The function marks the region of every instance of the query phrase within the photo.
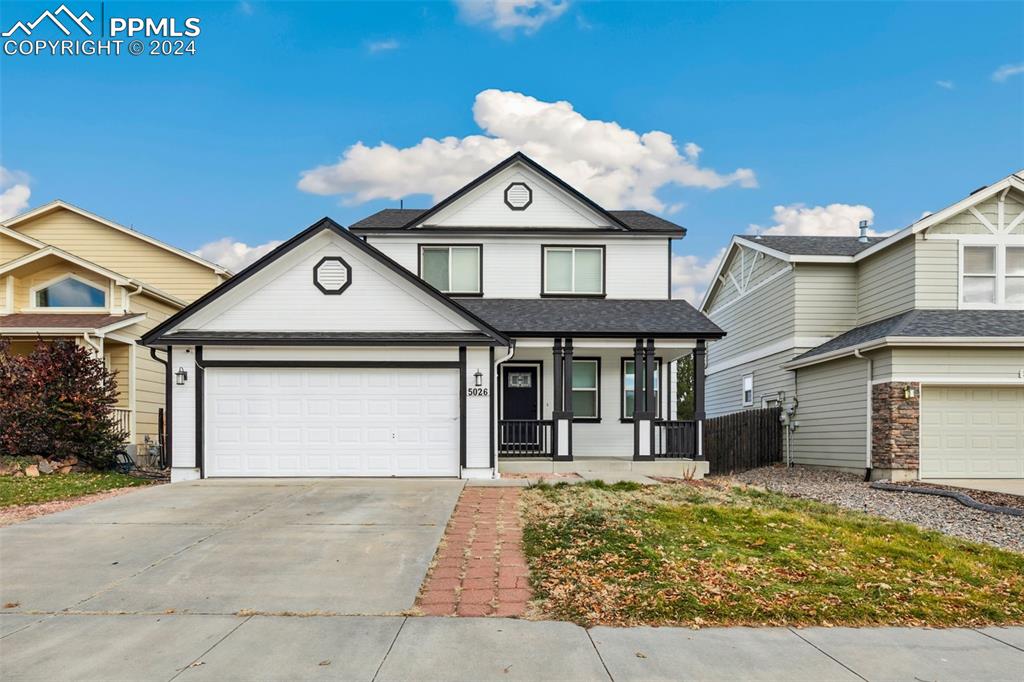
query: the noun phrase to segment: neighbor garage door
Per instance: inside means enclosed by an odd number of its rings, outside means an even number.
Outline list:
[[[1024,387],[926,387],[922,391],[920,474],[921,478],[1024,478]]]
[[[209,368],[205,373],[205,452],[207,476],[457,476],[459,471],[458,371],[450,369]]]

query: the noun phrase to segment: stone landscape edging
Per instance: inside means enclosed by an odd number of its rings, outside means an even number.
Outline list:
[[[907,492],[911,493],[942,496],[951,498],[965,506],[987,512],[1015,516],[1024,517],[1024,509],[998,506],[979,502],[967,494],[958,492],[934,488],[928,488],[902,485],[880,482],[876,482],[869,484],[872,489],[895,492]]]

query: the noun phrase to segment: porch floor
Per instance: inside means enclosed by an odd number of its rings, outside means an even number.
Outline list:
[[[596,473],[601,474],[632,473],[644,476],[689,477],[702,480],[709,470],[709,462],[675,458],[665,458],[652,461],[635,461],[627,457],[576,457],[571,461],[554,461],[549,458],[509,457],[498,457],[498,473]]]

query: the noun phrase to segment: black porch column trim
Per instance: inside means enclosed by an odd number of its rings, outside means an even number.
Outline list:
[[[200,473],[200,478],[205,478],[204,428],[204,367],[202,366],[203,352],[203,346],[195,346],[195,353],[195,453],[195,457]]]
[[[563,370],[562,372],[564,384],[563,393],[563,412],[568,414],[571,419],[574,412],[574,408],[572,395],[573,377],[573,339],[567,338],[564,343],[563,350]]]
[[[561,412],[563,408],[563,397],[562,393],[563,389],[562,370],[562,338],[555,338],[553,345],[553,404],[552,409],[553,413]]]
[[[639,382],[641,369],[645,365],[644,360],[644,350],[643,339],[637,338],[634,349],[634,422],[637,414],[646,412],[646,390],[641,390],[643,385]]]
[[[573,415],[573,404],[572,393],[573,371],[572,363],[573,355],[573,342],[571,338],[565,338],[562,347],[562,353],[560,358],[556,359],[556,369],[560,365],[561,383],[559,387],[559,379],[556,378],[556,389],[561,393],[561,409],[553,414],[553,422],[557,425],[559,421],[564,422],[563,426],[567,431],[567,450],[563,452],[559,449],[553,449],[553,458],[564,461],[571,461],[573,457],[573,425],[572,421]],[[558,432],[556,428],[554,438],[557,438]]]
[[[696,447],[697,459],[704,459],[705,455],[703,447],[703,422],[706,417],[705,409],[706,357],[706,340],[698,339],[693,354],[694,376],[694,418],[696,422]]]
[[[466,441],[467,443],[467,426],[466,422],[467,410],[467,379],[466,375],[467,369],[467,350],[466,346],[459,346],[459,367],[460,402],[459,406],[460,412],[459,416],[460,428],[460,467],[465,468],[467,464]],[[460,469],[460,479],[462,474]]]
[[[655,381],[654,377],[655,371],[655,359],[654,338],[648,338],[646,344],[645,370],[644,374],[645,382],[644,388],[646,395],[645,403],[646,405],[646,411],[652,420],[656,417],[658,410],[658,405],[655,396]]]

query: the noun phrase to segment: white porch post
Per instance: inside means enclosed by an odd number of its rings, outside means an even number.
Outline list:
[[[693,353],[694,387],[694,419],[696,423],[696,459],[701,460],[705,459],[703,448],[703,424],[705,417],[705,386],[706,354],[706,343],[705,339],[698,339]]]
[[[654,423],[657,407],[654,397],[654,339],[648,339],[646,345],[643,338],[637,338],[634,348],[634,412],[633,416],[634,426],[634,460],[638,461],[655,459]],[[644,381],[640,381],[642,371]]]

